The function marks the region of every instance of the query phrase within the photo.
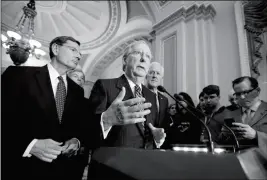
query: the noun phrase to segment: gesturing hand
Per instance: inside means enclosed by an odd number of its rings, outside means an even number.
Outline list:
[[[62,154],[68,156],[66,157],[71,157],[73,155],[77,155],[77,152],[79,147],[79,143],[77,139],[73,138],[65,142],[64,146],[62,146],[62,150],[63,148]]]
[[[154,139],[159,147],[164,143],[166,137],[166,133],[165,133],[163,128],[158,128],[154,127],[150,122],[148,125],[151,130],[151,131],[153,135]]]
[[[235,130],[238,132],[238,133],[242,135],[242,137],[246,138],[247,139],[252,139],[256,138],[256,131],[248,125],[247,124],[239,123],[233,123],[234,126],[238,126],[236,127],[231,128]]]
[[[126,91],[124,87],[122,87],[122,89],[118,96],[116,98],[112,103],[108,109],[104,112],[102,117],[103,119],[104,128],[107,129],[112,126],[115,125],[120,125],[133,124],[143,122],[147,119],[143,117],[151,112],[148,108],[152,107],[151,106],[151,103],[143,103],[145,102],[145,98],[135,98],[124,101],[122,101],[125,95]]]
[[[61,142],[57,142],[51,139],[43,139],[41,140],[37,140],[37,141],[32,148],[30,152],[30,154],[31,154],[43,161],[47,162],[51,162],[55,159],[56,159],[59,154],[61,153],[62,149],[62,148],[60,145],[63,143]]]

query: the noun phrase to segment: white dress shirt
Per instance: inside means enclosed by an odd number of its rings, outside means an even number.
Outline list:
[[[258,109],[261,104],[261,100],[257,100],[259,101],[255,102],[255,104],[254,104],[249,108],[248,109],[243,107],[242,108],[242,122],[245,123],[246,123],[245,120],[247,118],[246,115],[246,110],[249,110],[250,114],[249,112],[250,115],[249,115],[251,119],[254,117],[255,113]]]
[[[54,95],[54,97],[56,97],[56,93],[57,87],[59,81],[58,78],[60,75],[54,67],[49,63],[47,64],[50,80],[51,82]],[[31,157],[31,156],[30,152],[32,148],[37,141],[37,139],[33,139],[26,149],[23,155],[23,157]],[[67,93],[67,78],[65,73],[64,75],[62,75],[63,80],[65,84],[66,90]]]

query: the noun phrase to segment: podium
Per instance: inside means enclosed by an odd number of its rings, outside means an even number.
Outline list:
[[[102,147],[96,150],[93,155],[88,175],[88,179],[129,179],[133,180],[142,179],[151,179],[155,180],[170,179],[248,179],[248,178],[243,170],[239,161],[236,155],[224,153],[220,154],[201,153],[185,152],[178,152],[166,150],[148,150],[128,148]]]

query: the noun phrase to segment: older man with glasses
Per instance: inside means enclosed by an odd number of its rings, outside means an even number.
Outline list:
[[[237,135],[239,140],[239,144],[260,146],[263,145],[265,150],[267,149],[267,103],[259,99],[259,95],[261,90],[256,79],[248,76],[244,76],[234,80],[232,83],[233,88],[235,92],[234,95],[236,96],[238,104],[239,104],[240,108],[236,110],[229,113],[228,116],[234,119],[235,123],[232,123],[232,128]]]
[[[154,127],[156,123],[157,115],[157,107],[155,94],[143,85],[142,85],[148,72],[152,57],[151,51],[147,43],[142,40],[134,42],[127,47],[123,56],[123,71],[125,72],[121,77],[112,79],[101,79],[96,81],[92,90],[89,100],[95,121],[101,124],[104,141],[104,146],[126,147],[152,149],[162,145],[166,135],[164,132],[163,128]]]

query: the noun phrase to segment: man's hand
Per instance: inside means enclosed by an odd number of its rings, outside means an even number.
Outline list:
[[[247,124],[239,123],[233,123],[234,126],[238,126],[237,127],[233,127],[232,129],[237,131],[240,135],[242,135],[243,138],[250,139],[255,139],[256,137],[256,131],[248,125]]]
[[[163,128],[158,128],[154,127],[150,122],[148,125],[151,130],[152,133],[155,141],[156,141],[158,147],[159,147],[164,143],[166,135],[166,133],[165,133]]]
[[[42,140],[37,140],[37,141],[32,148],[30,152],[30,154],[31,154],[43,161],[47,162],[51,162],[55,159],[56,159],[59,154],[61,153],[62,149],[62,148],[60,145],[63,143],[61,142],[57,142],[51,139],[44,139]]]
[[[63,152],[62,150],[62,154],[68,156],[66,157],[70,157],[74,155],[78,155],[77,154],[79,147],[79,143],[77,139],[73,138],[65,142],[64,146],[62,146]]]
[[[122,101],[125,95],[126,91],[124,87],[122,87],[122,89],[118,96],[116,98],[112,103],[108,109],[104,112],[102,117],[105,130],[109,128],[114,125],[122,125],[133,124],[143,122],[147,119],[143,117],[151,112],[148,108],[152,107],[151,106],[151,103],[143,103],[145,102],[145,98],[135,98],[124,101]]]

